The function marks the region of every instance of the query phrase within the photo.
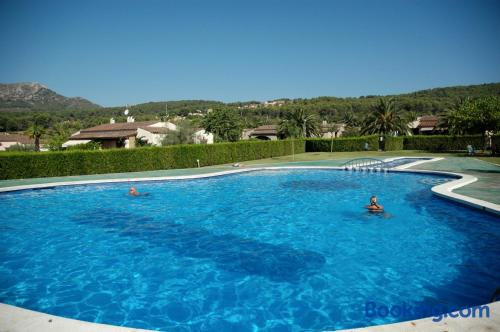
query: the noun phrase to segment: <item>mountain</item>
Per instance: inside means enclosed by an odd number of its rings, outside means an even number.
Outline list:
[[[34,110],[38,111],[47,110],[80,110],[100,108],[100,106],[80,97],[66,97],[59,94],[40,83],[34,82],[30,83],[0,84],[0,111],[30,111]]]

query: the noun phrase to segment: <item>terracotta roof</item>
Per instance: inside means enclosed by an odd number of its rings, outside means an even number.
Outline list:
[[[143,121],[141,122],[120,123],[106,124],[100,125],[93,127],[81,130],[78,134],[71,136],[70,140],[71,139],[79,140],[80,139],[105,139],[126,138],[132,136],[136,136],[138,128],[142,128],[152,133],[164,133],[167,128],[159,127],[149,127],[152,125],[160,121]]]
[[[437,127],[438,124],[440,120],[439,117],[433,116],[423,116],[419,119],[419,123],[418,128],[430,128]]]
[[[271,135],[277,135],[278,129],[278,125],[264,125],[254,129],[250,135],[251,136]]]
[[[131,136],[135,136],[137,134],[137,130],[116,130],[112,131],[101,131],[83,132],[83,131],[78,134],[71,136],[69,140],[77,140],[98,139],[107,139],[122,138],[126,138]]]
[[[8,134],[2,133],[4,134],[0,134],[0,142],[15,142],[23,144],[33,144],[34,142],[34,140],[27,136],[18,134]]]

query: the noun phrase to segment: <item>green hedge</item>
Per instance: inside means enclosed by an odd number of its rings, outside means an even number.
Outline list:
[[[481,136],[473,135],[475,136],[450,136],[440,135],[424,136],[421,135],[417,136],[410,136],[404,137],[404,150],[423,150],[436,152],[449,151],[466,150],[467,145],[471,144],[475,149],[479,149],[483,147],[483,140]]]
[[[333,152],[356,151],[363,151],[365,142],[368,142],[369,146],[367,150],[374,151],[378,150],[378,141],[377,136],[366,136],[364,137],[358,137],[336,138],[333,139]],[[306,152],[330,152],[331,148],[332,140],[330,139],[306,139]]]
[[[404,138],[402,137],[385,137],[385,151],[396,151],[403,150],[404,148]]]
[[[267,158],[292,154],[292,146],[295,153],[305,153],[305,142],[301,140],[285,140],[281,141],[250,141],[231,143],[180,145],[165,147],[153,147],[130,149],[115,149],[92,151],[46,152],[34,153],[0,153],[0,179],[10,179],[63,176],[142,171],[197,167],[197,159],[199,159],[201,166],[205,166]]]

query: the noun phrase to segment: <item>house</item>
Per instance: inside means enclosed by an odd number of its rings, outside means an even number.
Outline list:
[[[254,129],[252,128],[246,128],[242,130],[241,139],[244,140],[249,140],[251,137],[250,136]]]
[[[72,135],[69,140],[63,144],[63,147],[79,144],[87,143],[91,141],[100,142],[103,148],[114,148],[118,147],[135,148],[138,138],[152,145],[161,145],[162,140],[169,130],[176,130],[176,125],[170,122],[150,121],[135,122],[133,118],[129,117],[126,123],[115,123],[113,118],[109,123],[82,130]]]
[[[439,125],[441,121],[440,117],[431,115],[426,116],[422,116],[417,118],[417,120],[409,124],[413,134],[418,135],[418,134],[423,135],[435,134],[437,133],[441,134],[446,133],[447,129],[445,128],[440,128]]]
[[[250,138],[255,138],[263,140],[277,140],[278,138],[278,125],[263,125],[261,126],[256,128],[252,130],[252,131],[249,135]]]
[[[9,147],[15,145],[23,145],[34,144],[34,140],[27,136],[19,134],[13,134],[4,133],[0,134],[0,151],[4,151]]]
[[[195,133],[194,132],[193,139],[195,144],[213,144],[214,142],[214,135],[211,133],[206,132],[205,129],[201,128],[198,128]]]
[[[323,121],[320,127],[321,133],[321,137],[324,138],[336,138],[342,136],[342,134],[345,130],[346,126],[346,124],[342,123],[327,123],[327,121]]]

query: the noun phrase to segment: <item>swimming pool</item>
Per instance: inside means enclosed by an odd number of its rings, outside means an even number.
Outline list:
[[[326,170],[275,170],[194,180],[136,183],[137,190],[150,193],[143,197],[127,197],[129,184],[86,185],[0,194],[0,302],[71,318],[141,328],[180,331],[285,331],[290,330],[311,331],[357,327],[398,321],[391,317],[367,318],[364,311],[366,302],[373,301],[387,305],[405,303],[420,304],[474,305],[487,303],[496,288],[500,270],[500,226],[498,218],[433,196],[430,190],[432,184],[449,179],[425,174],[389,173],[367,173]],[[370,214],[362,208],[375,193],[388,212],[382,214]]]

